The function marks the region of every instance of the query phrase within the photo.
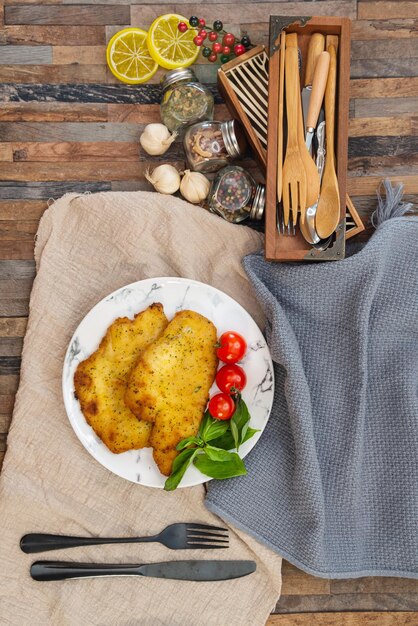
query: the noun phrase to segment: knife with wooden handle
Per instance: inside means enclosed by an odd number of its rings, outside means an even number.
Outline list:
[[[319,114],[323,100],[327,81],[330,62],[330,54],[327,52],[322,52],[319,56],[315,67],[307,117],[305,118],[306,140],[306,147],[310,150],[311,145]]]
[[[315,67],[319,56],[325,50],[325,38],[323,34],[319,33],[315,33],[311,35],[307,55],[304,82],[304,87],[302,91],[302,106],[305,127],[308,112]]]

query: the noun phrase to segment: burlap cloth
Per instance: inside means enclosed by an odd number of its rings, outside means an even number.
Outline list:
[[[153,193],[136,192],[87,195],[66,195],[45,212],[38,231],[35,251],[37,274],[31,295],[29,323],[24,343],[21,377],[0,483],[0,623],[21,625],[58,625],[213,626],[255,626],[264,624],[279,597],[281,581],[281,558],[252,538],[231,528],[230,549],[223,551],[172,551],[158,544],[102,546],[51,552],[40,555],[25,555],[19,548],[20,537],[27,532],[114,536],[156,533],[172,522],[193,520],[216,524],[220,521],[204,507],[204,486],[167,492],[130,483],[109,472],[93,459],[78,440],[66,416],[62,398],[61,379],[64,354],[74,329],[94,304],[110,292],[133,281],[155,276],[183,276],[206,282],[226,292],[245,307],[262,328],[263,318],[240,262],[244,255],[261,248],[262,236],[248,228],[234,226],[181,200]],[[29,575],[30,563],[39,558],[85,561],[131,563],[196,558],[254,559],[257,563],[257,573],[242,579],[216,583],[198,583],[135,577],[92,579],[45,583],[33,582]]]

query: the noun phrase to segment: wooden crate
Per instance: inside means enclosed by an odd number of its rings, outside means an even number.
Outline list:
[[[349,18],[329,17],[293,17],[272,16],[270,20],[269,73],[268,128],[268,137],[266,183],[266,223],[265,254],[267,259],[276,261],[329,260],[338,260],[344,258],[345,250],[346,181],[347,167],[350,54],[350,22]],[[280,35],[283,29],[288,33],[297,33],[299,47],[301,52],[303,69],[311,34],[317,32],[338,37],[337,62],[336,127],[336,142],[335,149],[340,197],[340,221],[332,244],[324,251],[313,249],[303,238],[299,231],[295,237],[283,236],[277,231],[276,212],[277,199],[276,182],[277,178],[278,90],[280,49],[279,45]]]

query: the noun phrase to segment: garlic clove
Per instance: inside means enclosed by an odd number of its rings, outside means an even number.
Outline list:
[[[180,184],[180,174],[174,166],[167,164],[163,164],[156,167],[151,174],[148,169],[145,174],[145,178],[151,183],[156,191],[163,194],[172,194],[179,190]]]
[[[210,182],[204,175],[199,172],[192,172],[189,170],[185,170],[180,186],[180,192],[185,199],[194,204],[197,204],[203,201],[208,195],[210,187]]]
[[[148,154],[155,156],[164,154],[176,138],[177,134],[175,131],[172,135],[164,124],[158,123],[151,123],[146,126],[139,140],[142,147]]]

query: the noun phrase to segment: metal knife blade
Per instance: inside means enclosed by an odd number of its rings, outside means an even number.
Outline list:
[[[157,563],[142,565],[138,568],[138,574],[144,576],[171,579],[197,581],[218,581],[239,578],[253,573],[256,569],[256,562],[248,560],[231,560],[227,561],[213,560],[188,560],[184,561],[176,561]]]

